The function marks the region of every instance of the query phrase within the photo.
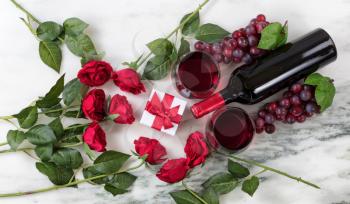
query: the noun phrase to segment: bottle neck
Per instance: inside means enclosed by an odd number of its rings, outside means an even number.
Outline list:
[[[228,104],[234,101],[237,97],[237,95],[233,94],[232,95],[232,90],[230,93],[229,89],[226,88],[202,101],[195,104],[191,107],[191,111],[193,115],[195,118],[199,118],[205,115],[222,107],[227,104]]]

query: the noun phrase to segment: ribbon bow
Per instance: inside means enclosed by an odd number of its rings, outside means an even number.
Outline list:
[[[145,109],[151,114],[156,116],[151,127],[158,130],[161,130],[163,126],[165,130],[173,127],[173,123],[174,123],[178,124],[181,120],[182,116],[178,113],[178,111],[180,107],[179,105],[175,107],[171,108],[170,108],[172,103],[174,99],[174,96],[165,93],[163,100],[161,102],[156,92],[155,91],[150,102],[148,101]]]

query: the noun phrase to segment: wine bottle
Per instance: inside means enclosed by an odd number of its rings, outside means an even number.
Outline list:
[[[273,51],[265,57],[257,60],[253,63],[248,65],[244,65],[236,69],[231,75],[228,85],[224,89],[204,100],[193,105],[191,110],[195,118],[199,118],[227,104],[234,102],[245,104],[254,104],[261,101],[282,89],[294,83],[337,59],[337,51],[334,43],[329,34],[322,29],[318,28],[293,42],[287,44]]]

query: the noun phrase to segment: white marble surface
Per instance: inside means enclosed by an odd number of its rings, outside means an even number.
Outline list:
[[[295,0],[291,1],[269,0],[211,0],[201,14],[203,22],[211,22],[219,24],[228,30],[232,30],[246,24],[254,16],[259,13],[265,13],[271,21],[289,20],[290,40],[318,27],[326,29],[333,37],[338,48],[338,60],[320,71],[335,79],[337,93],[334,104],[327,112],[304,123],[291,126],[279,124],[277,133],[273,135],[259,135],[251,147],[241,155],[284,170],[312,181],[320,185],[322,189],[316,190],[277,175],[266,173],[259,189],[252,199],[238,189],[231,193],[220,197],[221,203],[279,204],[283,203],[294,204],[350,204],[350,198],[350,109],[349,82],[350,36],[350,2],[346,0]],[[80,17],[91,25],[88,30],[98,49],[106,52],[106,60],[110,62],[117,68],[122,68],[121,62],[133,59],[139,54],[147,50],[143,45],[151,40],[164,35],[177,25],[180,18],[186,13],[196,8],[201,1],[175,0],[150,0],[146,1],[134,0],[77,0],[73,1],[67,0],[54,1],[42,0],[22,0],[21,3],[41,20],[53,20],[61,23],[66,18],[74,16]],[[0,7],[0,71],[0,115],[14,114],[27,105],[39,95],[43,95],[59,76],[48,68],[40,61],[37,50],[38,43],[19,20],[23,15],[8,0],[0,0]],[[139,178],[135,183],[130,193],[121,196],[113,197],[99,186],[83,185],[78,189],[67,189],[36,195],[0,200],[0,204],[26,203],[75,204],[92,203],[96,204],[119,203],[169,203],[173,202],[167,193],[181,185],[168,185],[160,181],[147,170],[143,169],[136,172]],[[108,132],[108,148],[126,152],[133,148],[132,141],[140,135],[157,138],[166,146],[170,158],[184,156],[183,147],[188,133],[195,130],[203,130],[205,119],[198,121],[189,118],[188,112],[177,136],[172,137],[158,133],[137,123],[130,126],[115,125],[104,126]],[[0,155],[0,193],[40,188],[51,185],[49,181],[35,169],[34,160],[21,153]],[[188,180],[191,187],[197,189],[202,181],[214,173],[226,168],[226,161],[221,158],[211,158],[200,174]],[[79,60],[64,48],[62,70],[70,80],[75,76],[80,66]],[[148,94],[138,96],[128,95],[139,120]],[[154,86],[162,90],[172,88],[169,78],[155,83]],[[4,141],[6,133],[12,127],[2,122],[0,128],[0,141]],[[104,88],[111,93],[121,92],[109,82]],[[252,113],[259,105],[244,107]],[[152,84],[147,84],[149,90]]]

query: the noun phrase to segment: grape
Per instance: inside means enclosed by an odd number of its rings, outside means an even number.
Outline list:
[[[241,49],[237,48],[239,49],[235,49],[232,54],[234,58],[235,57],[238,58],[242,58],[244,54],[244,53]]]
[[[270,102],[272,103],[268,103],[266,106],[266,111],[267,109],[270,113],[274,113],[276,110],[276,109],[278,106],[276,102]]]
[[[248,25],[245,29],[246,34],[249,36],[251,36],[257,34],[256,31],[255,26],[251,25]]]
[[[282,107],[277,107],[275,111],[276,115],[276,117],[279,116],[285,116],[288,112],[286,108]]]
[[[297,83],[293,85],[292,85],[290,89],[290,91],[294,93],[295,94],[297,94],[301,92],[303,88],[301,84]]]
[[[264,119],[260,118],[259,118],[257,119],[256,119],[255,123],[257,128],[263,128],[265,124],[265,123]]]
[[[239,39],[238,37],[237,43],[238,41],[238,45],[242,48],[244,48],[248,46],[249,44],[248,40],[246,40],[248,39],[244,37],[240,37]]]
[[[265,129],[266,133],[271,134],[275,132],[275,126],[273,124],[269,124],[265,126]]]
[[[194,46],[195,50],[202,51],[207,53],[213,57],[217,62],[228,64],[232,62],[237,63],[244,62],[245,64],[249,64],[253,62],[257,58],[265,55],[266,51],[257,48],[261,36],[259,32],[270,23],[266,21],[266,17],[262,14],[260,14],[255,18],[253,18],[247,26],[234,31],[231,36],[227,36],[218,42],[212,44],[199,41],[195,42]],[[217,55],[221,53],[221,56]]]
[[[313,102],[310,102],[306,104],[305,107],[305,111],[308,113],[315,113],[317,108],[317,104]]]
[[[301,103],[301,101],[298,95],[293,95],[290,99],[291,104],[294,105],[300,105]]]
[[[257,46],[258,42],[258,38],[257,37],[253,35],[249,35],[248,38],[248,40],[249,46],[254,47],[252,46]],[[252,49],[251,47],[250,50]]]
[[[250,53],[253,55],[257,56],[261,54],[261,50],[259,48],[255,47],[251,47],[250,49]]]
[[[220,43],[214,43],[212,47],[213,52],[217,54],[221,54],[222,52],[222,47]]]
[[[199,51],[202,51],[204,48],[203,42],[199,41],[197,41],[194,45],[195,49]]]
[[[298,116],[296,119],[297,122],[302,123],[306,120],[306,117],[303,113],[302,115]]]
[[[300,96],[299,94],[301,100],[304,101],[309,101],[312,97],[311,91],[309,90],[304,90],[300,92]]]
[[[290,124],[293,124],[295,121],[295,117],[293,115],[289,114],[286,116],[286,122]]]
[[[290,113],[294,116],[297,117],[301,115],[302,113],[303,115],[303,108],[300,106],[294,106],[290,109]]]
[[[242,57],[242,62],[244,62],[246,64],[250,64],[253,60],[254,59],[250,56],[252,55],[246,54]]]
[[[230,48],[228,48],[226,47],[223,52],[223,55],[226,57],[230,58],[232,55],[233,50]]]
[[[216,62],[221,63],[223,60],[223,56],[220,54],[214,54],[214,56],[213,57]]]
[[[266,17],[262,14],[259,14],[256,19],[258,22],[262,22],[266,21]]]
[[[265,115],[265,123],[269,124],[273,124],[275,120],[275,117],[273,116],[274,115],[269,113]]]
[[[260,110],[258,113],[258,116],[262,118],[265,118],[266,112],[264,110]]]
[[[275,132],[276,127],[274,123],[277,121],[281,121],[284,123],[292,124],[296,122],[302,123],[308,118],[312,117],[316,113],[320,113],[320,106],[316,103],[315,94],[315,87],[310,85],[304,85],[300,83],[295,83],[288,90],[283,93],[283,98],[279,100],[273,101],[265,105],[262,109],[258,111],[258,118],[260,119],[255,121],[258,126],[256,132],[259,133],[265,132],[269,134]]]
[[[288,108],[290,105],[290,100],[287,98],[283,98],[279,103],[279,105],[285,108]]]

